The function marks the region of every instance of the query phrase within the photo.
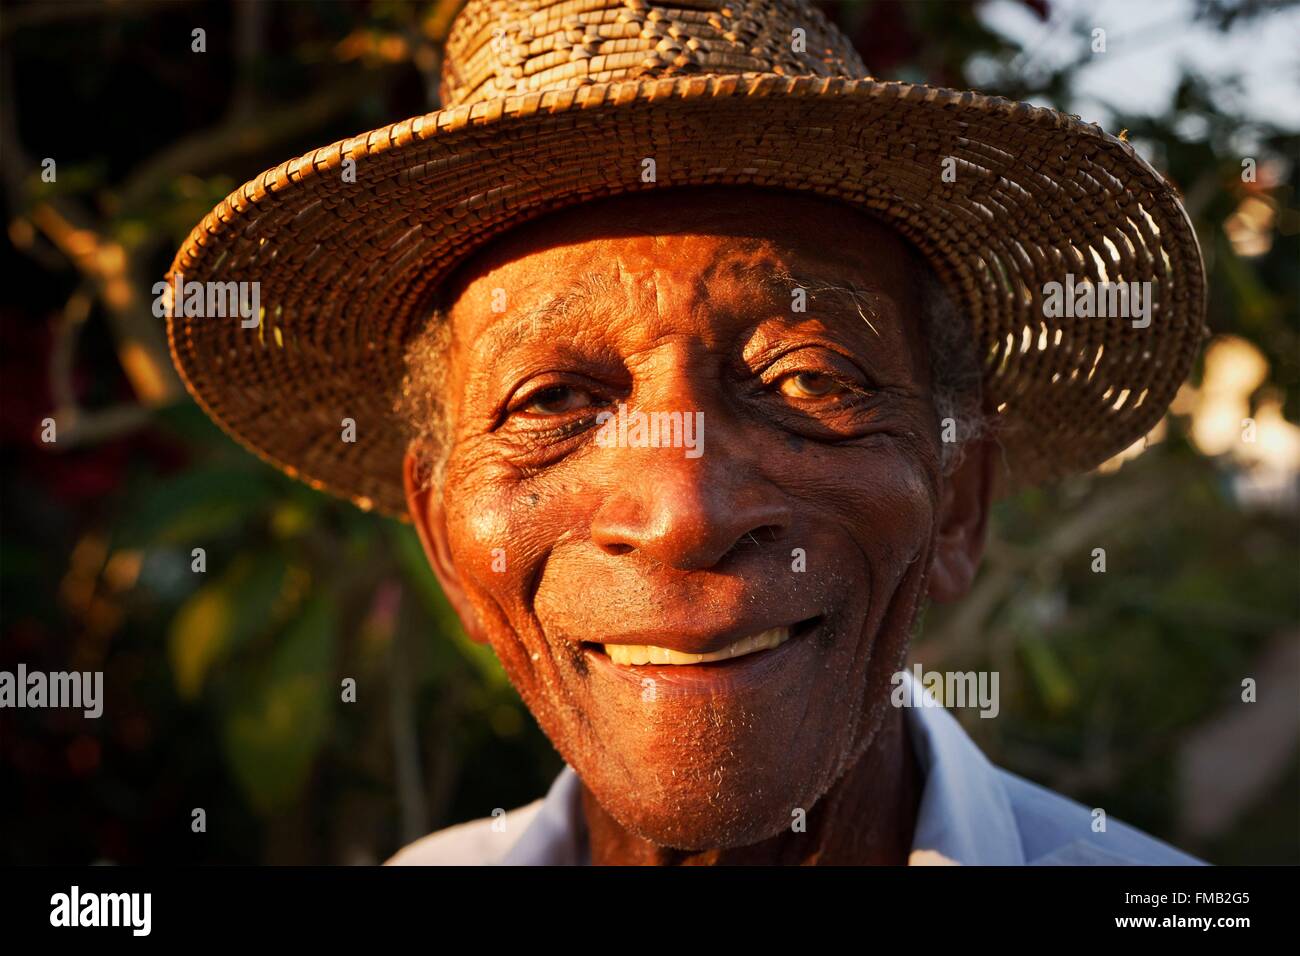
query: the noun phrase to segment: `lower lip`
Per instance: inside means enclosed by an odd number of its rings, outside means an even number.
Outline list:
[[[637,665],[616,665],[604,652],[588,647],[583,648],[584,658],[595,668],[643,689],[645,680],[653,680],[656,691],[705,691],[716,694],[721,690],[738,689],[750,684],[764,683],[772,679],[781,668],[807,653],[812,646],[809,637],[818,629],[814,627],[787,640],[776,647],[722,661],[680,665],[649,664]]]

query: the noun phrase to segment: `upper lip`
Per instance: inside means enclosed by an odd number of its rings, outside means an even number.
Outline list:
[[[815,612],[801,615],[777,622],[748,617],[720,628],[683,630],[660,627],[621,632],[600,638],[584,639],[582,643],[592,643],[622,645],[646,645],[662,647],[688,654],[709,653],[720,650],[741,639],[776,627],[787,627],[793,630],[796,626],[820,615]]]

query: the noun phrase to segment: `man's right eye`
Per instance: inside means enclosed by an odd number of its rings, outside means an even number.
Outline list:
[[[554,385],[542,389],[529,398],[520,410],[527,414],[539,416],[556,416],[590,407],[595,404],[591,395],[586,390],[567,385]]]

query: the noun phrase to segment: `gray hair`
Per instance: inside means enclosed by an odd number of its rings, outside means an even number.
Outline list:
[[[933,404],[941,435],[941,462],[945,474],[952,474],[961,463],[965,449],[991,432],[992,422],[984,406],[983,375],[976,339],[968,321],[934,271],[927,266],[914,271],[919,274],[918,302],[928,356]],[[954,441],[942,441],[945,427],[951,421]]]
[[[911,272],[917,283],[917,301],[926,345],[935,415],[940,431],[941,467],[949,475],[960,465],[965,447],[987,433],[990,423],[983,406],[982,373],[974,337],[967,321],[934,271],[918,257]],[[444,397],[448,380],[446,356],[451,342],[451,326],[444,308],[437,307],[425,329],[410,342],[405,355],[406,370],[394,409],[407,427],[411,449],[417,453],[419,482],[439,488],[443,481],[450,444],[450,416]],[[871,324],[864,307],[871,295],[846,286],[824,286],[810,292],[846,295],[858,304],[860,314]],[[949,431],[955,440],[942,440]]]

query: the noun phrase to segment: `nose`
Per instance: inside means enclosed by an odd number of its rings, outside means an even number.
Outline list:
[[[593,542],[608,555],[639,553],[678,570],[701,570],[715,567],[735,551],[747,545],[756,547],[783,537],[791,525],[791,512],[780,489],[751,472],[743,462],[705,455],[697,459],[675,458],[670,449],[643,449],[626,462],[627,479],[618,491],[606,499],[594,516],[591,531]],[[653,465],[644,460],[647,455],[660,457]]]

